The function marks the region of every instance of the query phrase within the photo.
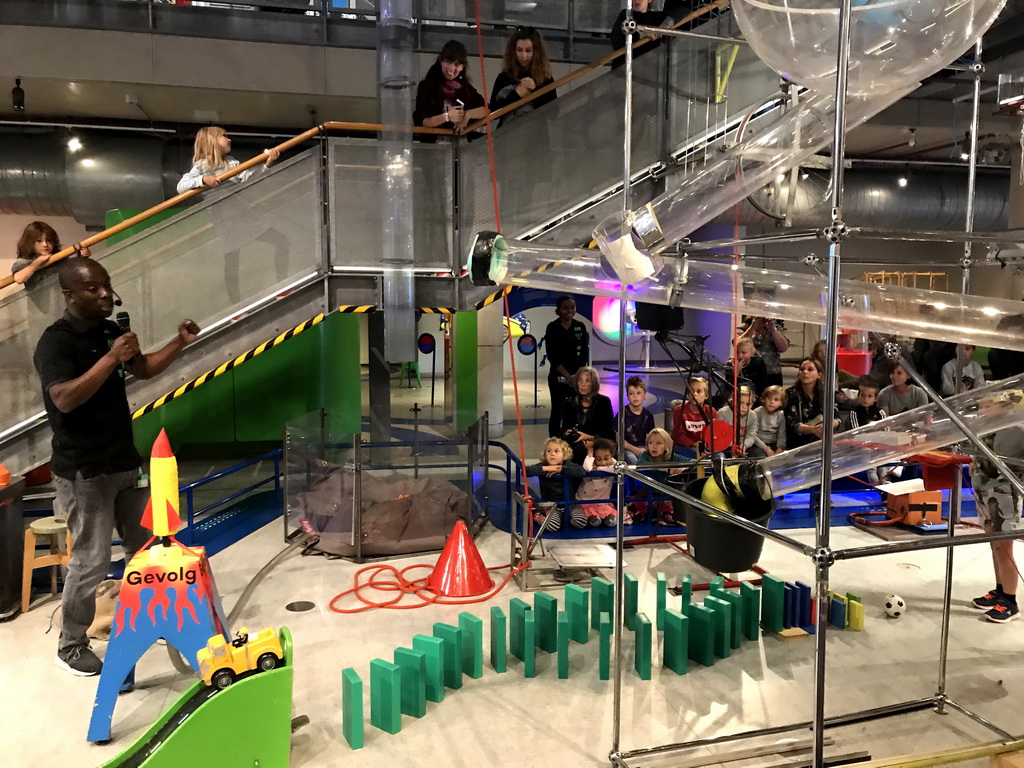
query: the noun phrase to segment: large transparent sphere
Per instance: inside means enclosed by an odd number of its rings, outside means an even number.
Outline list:
[[[995,20],[1006,0],[852,0],[849,92],[859,94],[889,90],[914,83],[948,65],[969,49]],[[840,0],[734,0],[732,4],[737,21],[751,47],[763,61],[783,76],[815,90],[833,89],[836,67]]]

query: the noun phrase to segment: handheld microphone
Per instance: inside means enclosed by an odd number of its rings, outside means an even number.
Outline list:
[[[130,325],[130,318],[129,313],[125,311],[121,311],[116,314],[115,321],[119,328],[123,331],[127,332],[131,330]],[[122,306],[119,298],[115,300],[115,305]]]

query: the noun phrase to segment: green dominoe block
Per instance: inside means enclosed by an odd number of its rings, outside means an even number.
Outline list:
[[[635,575],[629,574],[625,574],[623,580],[623,587],[624,613],[623,620],[625,627],[631,630],[635,629],[635,619],[638,608],[638,581]]]
[[[664,615],[667,605],[667,578],[664,573],[660,572],[656,574],[656,629],[660,631],[664,629]]]
[[[363,682],[353,668],[347,668],[343,670],[342,687],[343,736],[352,749],[358,749],[364,746],[363,696]]]
[[[570,622],[567,612],[561,611],[557,615],[557,666],[559,679],[567,679],[569,676],[569,643],[571,632]]]
[[[463,611],[459,616],[459,627],[462,631],[462,672],[474,679],[480,679],[483,674],[483,620],[474,615]]]
[[[490,612],[490,661],[493,669],[498,673],[504,673],[507,669],[507,619],[500,607],[492,606]]]
[[[691,574],[686,574],[682,576],[680,584],[680,605],[683,606],[690,604],[692,592],[692,578]]]
[[[439,638],[418,634],[413,637],[413,648],[425,654],[425,687],[427,700],[433,702],[440,702],[444,700],[445,687],[444,680],[444,642]]]
[[[534,610],[537,634],[536,645],[542,650],[548,653],[555,653],[557,649],[557,623],[558,603],[557,598],[542,592],[535,592],[534,597]]]
[[[708,667],[712,666],[714,662],[714,630],[713,623],[714,611],[698,604],[691,603],[684,606],[683,614],[690,620],[689,629],[689,658]]]
[[[610,613],[602,611],[599,618],[599,680],[606,680],[610,679],[610,666],[611,646],[612,622]]]
[[[652,622],[641,612],[636,615],[634,632],[635,640],[635,651],[634,666],[641,680],[650,680],[652,667]]]
[[[371,714],[371,725],[391,734],[397,734],[401,729],[401,670],[397,665],[380,659],[373,659],[370,664]]]
[[[434,636],[442,640],[444,644],[443,652],[444,658],[444,683],[447,688],[458,689],[462,687],[462,654],[463,632],[460,628],[439,622],[434,624],[433,629]]]
[[[588,617],[589,591],[575,584],[567,584],[565,588],[565,600],[572,640],[583,645],[589,641],[589,630]]]
[[[614,586],[612,582],[600,577],[594,577],[591,582],[591,629],[599,630],[601,612],[608,613],[609,617],[614,616]]]
[[[714,632],[714,646],[715,654],[722,658],[728,658],[731,652],[731,641],[732,605],[726,601],[716,597],[709,596],[704,599],[704,606],[714,612],[713,622]]]
[[[397,648],[394,653],[394,663],[401,669],[401,691],[400,704],[402,714],[420,718],[426,713],[426,655],[421,651],[405,648]]]
[[[665,626],[663,642],[663,666],[679,674],[686,674],[688,667],[688,635],[689,619],[678,611],[668,609],[665,613]]]
[[[743,602],[739,594],[731,592],[727,590],[722,590],[713,596],[729,603],[732,607],[729,640],[732,649],[739,649],[741,642],[744,617],[743,614]]]
[[[709,593],[713,596],[717,596],[717,593],[725,590],[725,580],[724,576],[718,576],[713,578],[709,585]]]
[[[761,618],[761,597],[759,589],[743,581],[740,586],[740,596],[743,603],[743,634],[749,640],[757,640]]]
[[[524,646],[524,678],[535,678],[536,671],[535,666],[536,655],[535,638],[536,634],[535,617],[533,610],[525,613],[523,638]]]
[[[762,624],[765,630],[777,633],[783,631],[784,621],[784,605],[785,581],[765,573],[762,577],[762,601],[761,614]]]
[[[532,614],[532,610],[529,604],[518,598],[513,598],[510,602],[510,610],[509,627],[510,631],[509,642],[510,653],[521,661],[525,661],[525,619],[528,614]]]

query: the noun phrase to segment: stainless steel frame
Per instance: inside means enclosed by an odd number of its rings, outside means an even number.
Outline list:
[[[616,466],[620,475],[616,537],[614,665],[614,706],[610,763],[621,768],[628,768],[636,758],[809,728],[813,729],[813,766],[825,766],[825,729],[930,708],[938,713],[957,712],[994,732],[1004,740],[1015,736],[948,697],[946,690],[954,547],[1024,537],[1024,531],[953,537],[954,521],[959,520],[961,499],[959,478],[951,496],[951,524],[944,538],[882,544],[835,550],[830,545],[830,494],[819,494],[814,546],[809,546],[732,514],[718,510],[670,486],[654,481],[621,463]],[[935,696],[831,717],[825,717],[827,612],[819,610],[814,653],[814,718],[809,722],[755,729],[729,735],[625,750],[621,749],[622,711],[622,578],[624,477],[632,477],[664,495],[684,500],[702,514],[712,514],[809,557],[816,568],[815,591],[820,602],[828,598],[830,568],[836,560],[846,560],[904,551],[947,548],[937,684]],[[849,61],[851,0],[840,2],[835,115],[831,222],[819,229],[702,243],[680,243],[679,252],[765,243],[823,239],[830,243],[826,325],[827,359],[834,361],[825,372],[825,413],[831,413],[834,407],[839,299],[838,285],[842,241],[856,235],[877,239],[964,242],[962,293],[969,289],[972,244],[1007,244],[1021,239],[1021,233],[973,233],[974,204],[968,206],[964,234],[847,228],[842,216],[847,73]],[[632,78],[632,32],[665,32],[635,25],[628,9],[624,27],[627,31],[624,172],[624,208],[629,211],[631,105],[629,97]],[[974,84],[969,184],[969,198],[972,202],[977,169],[977,128],[980,108],[981,40],[977,40],[973,66]],[[1024,486],[960,419],[943,406],[942,400],[909,365],[907,370],[963,432],[1023,491]],[[831,459],[833,424],[827,419],[822,440],[821,488],[830,488],[832,479]],[[625,373],[623,334],[620,334],[620,377]]]

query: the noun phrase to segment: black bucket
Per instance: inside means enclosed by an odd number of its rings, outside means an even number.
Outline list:
[[[690,503],[673,498],[673,509],[676,520],[686,524],[687,541],[691,555],[697,563],[715,572],[722,573],[735,573],[751,569],[761,556],[763,541],[762,537],[722,519],[698,512]],[[737,514],[755,523],[766,526],[774,511],[774,499],[763,500],[751,494],[753,498],[744,500],[742,510],[738,510]],[[669,484],[679,484],[686,493],[699,499],[709,477],[685,482],[670,475]]]

